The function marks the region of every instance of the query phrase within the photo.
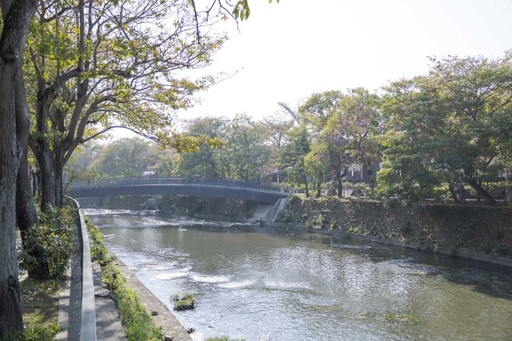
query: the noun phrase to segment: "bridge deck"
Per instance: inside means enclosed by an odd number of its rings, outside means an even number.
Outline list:
[[[269,184],[252,182],[217,180],[195,180],[179,178],[143,178],[137,179],[109,180],[89,183],[83,182],[72,184],[69,195],[75,198],[116,196],[121,195],[182,195],[211,197],[230,198],[269,204],[273,204],[281,198],[289,197],[290,191],[284,188]]]

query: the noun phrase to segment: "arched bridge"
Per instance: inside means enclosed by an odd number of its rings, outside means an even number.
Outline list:
[[[99,197],[103,197],[123,195],[183,195],[209,197],[213,197],[230,198],[273,205],[281,198],[285,198],[292,194],[290,190],[274,185],[256,182],[236,181],[213,179],[192,179],[175,177],[169,178],[156,178],[149,177],[145,178],[78,182],[72,183],[68,191],[68,195],[74,198]]]

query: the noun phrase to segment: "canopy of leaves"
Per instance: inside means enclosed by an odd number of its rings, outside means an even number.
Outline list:
[[[397,196],[407,201],[423,198],[436,187],[444,183],[454,188],[459,183],[468,183],[486,198],[486,192],[476,186],[478,180],[494,180],[510,161],[509,154],[502,152],[510,146],[512,123],[511,117],[512,103],[512,62],[510,54],[506,54],[504,58],[493,60],[481,57],[471,57],[465,58],[451,57],[441,61],[433,60],[429,75],[392,83],[387,89],[384,107],[388,120],[385,134],[382,140],[384,148],[383,165],[380,175],[381,189],[386,196]]]

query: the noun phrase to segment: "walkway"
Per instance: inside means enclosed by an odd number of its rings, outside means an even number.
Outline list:
[[[68,274],[68,279],[61,289],[59,308],[59,325],[64,328],[57,336],[56,340],[61,341],[70,340],[80,340],[81,318],[81,271],[79,255],[75,254],[72,260],[72,267]],[[126,279],[128,286],[136,291],[143,305],[151,315],[156,325],[162,327],[166,340],[183,341],[193,340],[166,306],[157,299],[136,277],[123,263],[118,264]],[[120,317],[116,309],[113,299],[101,280],[101,270],[99,264],[95,263],[93,267],[95,295],[95,302],[97,337],[98,341],[108,341],[127,340],[122,326]]]
[[[125,333],[112,296],[102,282],[101,267],[96,263],[92,264],[91,259],[88,234],[82,213],[76,201],[70,198],[78,210],[80,216],[77,222],[77,228],[78,236],[75,251],[71,258],[71,265],[67,274],[67,278],[60,291],[58,322],[62,329],[57,336],[55,340],[90,341],[99,340],[103,341],[126,340]],[[152,316],[157,326],[161,327],[166,340],[182,341],[191,341],[192,339],[164,304],[160,302],[138,281],[136,277],[125,265],[118,261],[118,266],[123,273],[129,287],[136,291],[142,304]]]
[[[171,178],[145,178],[110,180],[105,180],[93,182],[80,182],[72,183],[68,194],[72,197],[76,198],[95,197],[103,197],[123,195],[184,195],[206,197],[213,197],[230,198],[274,205],[281,198],[288,197],[291,193],[288,189],[270,184],[257,182],[239,181],[212,179],[191,179],[185,178],[173,177]]]

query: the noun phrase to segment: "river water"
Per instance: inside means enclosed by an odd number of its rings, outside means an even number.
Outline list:
[[[194,293],[198,304],[195,310],[174,313],[185,328],[194,328],[193,338],[198,341],[215,335],[253,340],[512,340],[512,270],[393,247],[342,240],[317,234],[265,232],[235,232],[227,228],[205,229],[208,222],[153,216],[143,212],[127,211],[85,210],[103,232],[107,246],[135,272],[141,282],[172,310],[172,295]]]

